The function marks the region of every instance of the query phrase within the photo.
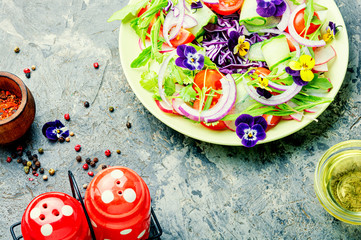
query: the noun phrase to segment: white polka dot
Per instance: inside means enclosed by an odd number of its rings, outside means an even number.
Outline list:
[[[114,196],[112,192],[113,191],[107,190],[103,192],[101,196],[102,201],[105,203],[109,203],[113,201],[114,200]]]
[[[132,233],[132,229],[126,229],[120,232],[121,235],[126,235],[130,233],[131,231]]]
[[[93,227],[97,228],[97,224],[92,220],[90,220]]]
[[[64,216],[71,216],[73,213],[73,209],[72,207],[68,205],[64,205],[61,210],[61,211]]]
[[[130,203],[134,202],[134,201],[136,198],[136,194],[134,190],[130,188],[127,189],[126,188],[123,194],[124,199],[128,202]]]
[[[44,236],[50,236],[52,234],[53,230],[52,226],[50,224],[46,224],[41,227],[41,232],[43,235]]]
[[[123,177],[124,173],[120,170],[115,170],[111,172],[111,176],[116,179],[119,178]]]
[[[138,236],[137,238],[140,239],[142,236],[143,238],[144,233],[145,235],[146,230],[143,230]]]
[[[30,218],[34,220],[35,219],[39,217],[41,213],[41,212],[40,208],[35,208],[31,210],[30,214]]]

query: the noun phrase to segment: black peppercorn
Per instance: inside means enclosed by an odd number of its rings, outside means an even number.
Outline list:
[[[31,155],[29,155],[28,158],[28,160],[33,160],[33,156]]]
[[[41,165],[42,164],[38,161],[37,162],[36,160],[35,165],[38,169]]]
[[[26,155],[29,156],[31,156],[31,151],[29,149],[27,152],[26,150]]]
[[[65,140],[65,138],[61,137],[58,139],[60,143],[63,143]]]
[[[43,174],[44,172],[44,168],[40,168],[39,171],[40,174]]]
[[[39,155],[35,154],[34,153],[33,158],[38,158],[38,156]]]
[[[21,151],[17,151],[17,155],[21,157],[22,155],[23,157],[23,152]]]
[[[91,161],[91,159],[90,158],[86,158],[85,162],[89,165]]]
[[[98,158],[95,157],[93,160],[93,162],[97,163],[99,161]]]
[[[18,162],[19,164],[23,162],[24,161],[20,158],[18,158],[17,160],[17,164]]]
[[[15,159],[16,157],[17,159],[17,154],[16,153],[12,153],[11,156],[11,158]]]
[[[34,175],[37,173],[36,170],[33,170],[32,173]]]
[[[14,50],[15,53],[19,53],[20,52],[20,48],[19,47],[15,47]]]
[[[88,108],[90,105],[88,101],[85,101],[84,103],[84,107]]]
[[[89,165],[92,167],[95,167],[96,165],[97,164],[93,161],[91,161]]]
[[[81,162],[82,159],[81,156],[78,155],[76,158],[77,163],[78,162]]]
[[[43,154],[44,152],[43,148],[39,148],[38,151],[39,154]]]
[[[131,123],[129,122],[128,123],[127,121],[126,126],[129,130],[131,127]]]
[[[102,165],[102,169],[106,169],[107,167],[107,165]]]
[[[31,73],[29,72],[28,72],[24,74],[27,76],[25,77],[30,78],[31,77]]]
[[[109,107],[109,111],[112,112],[114,111],[114,107],[110,106],[112,107]]]
[[[26,160],[22,160],[22,164],[25,166],[27,166],[27,161]]]

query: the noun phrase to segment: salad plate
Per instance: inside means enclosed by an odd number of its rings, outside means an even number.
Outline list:
[[[140,83],[142,72],[146,69],[145,67],[137,68],[131,68],[131,64],[138,56],[142,51],[139,46],[139,37],[132,28],[129,23],[122,23],[120,27],[119,36],[119,51],[122,67],[127,80],[133,91],[142,104],[157,118],[165,124],[175,130],[189,137],[202,141],[215,144],[231,146],[242,146],[241,139],[233,132],[229,130],[216,131],[206,128],[195,122],[176,115],[163,112],[157,105],[153,98],[153,94],[144,89]],[[338,34],[332,45],[337,55],[328,65],[328,71],[324,75],[331,80],[333,87],[325,97],[333,99],[335,97],[341,86],[347,70],[349,49],[347,32],[345,24],[341,14],[336,4],[333,0],[319,0],[316,2],[328,8],[327,17],[327,22],[331,21],[341,26]],[[316,112],[312,113],[306,113],[301,121],[282,121],[275,127],[267,131],[267,135],[265,139],[256,144],[261,144],[277,140],[299,131],[309,124],[313,122],[318,116],[324,112],[330,103],[326,103],[319,106]]]

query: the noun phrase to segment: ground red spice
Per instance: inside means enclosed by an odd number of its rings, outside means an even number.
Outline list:
[[[2,120],[9,117],[17,111],[21,103],[21,99],[20,99],[15,95],[8,91],[2,90],[0,90],[0,120]]]

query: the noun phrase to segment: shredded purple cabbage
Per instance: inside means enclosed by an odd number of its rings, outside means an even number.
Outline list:
[[[218,20],[216,24],[212,24],[210,23],[204,27],[205,33],[202,44],[206,51],[206,55],[217,65],[220,71],[225,74],[242,73],[246,72],[248,68],[253,67],[267,67],[266,63],[261,61],[250,61],[247,59],[234,54],[233,52],[229,50],[228,43],[229,38],[232,31],[237,31],[239,34],[247,36],[246,37],[245,41],[247,41],[251,44],[249,45],[269,39],[274,35],[268,33],[263,35],[259,35],[258,33],[249,33],[244,25],[239,25],[238,18],[239,20],[239,15],[237,13],[226,16],[218,16]]]

